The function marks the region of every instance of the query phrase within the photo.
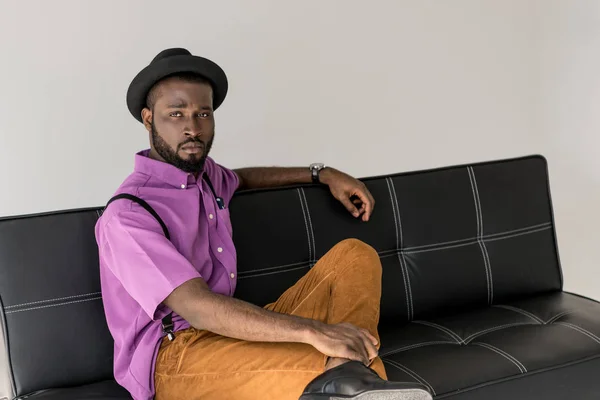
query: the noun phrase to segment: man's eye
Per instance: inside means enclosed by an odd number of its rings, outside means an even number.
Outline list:
[[[181,112],[171,112],[169,115],[172,117],[178,117],[182,116]]]
[[[207,118],[209,115],[209,113],[205,112],[201,113],[199,113],[198,116],[202,118]]]

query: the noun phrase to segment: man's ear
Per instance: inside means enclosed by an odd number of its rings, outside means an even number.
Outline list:
[[[148,108],[147,107],[143,109],[142,110],[141,114],[143,123],[147,130],[150,132],[152,128],[152,111]]]

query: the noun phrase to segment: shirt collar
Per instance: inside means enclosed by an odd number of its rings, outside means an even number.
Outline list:
[[[168,163],[153,159],[149,157],[150,150],[148,149],[137,153],[135,157],[134,171],[137,172],[154,177],[176,188],[185,188],[190,182],[194,182],[196,181],[193,175],[182,170]],[[199,179],[204,172],[203,170],[199,175]]]

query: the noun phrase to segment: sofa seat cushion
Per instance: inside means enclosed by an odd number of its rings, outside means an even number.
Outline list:
[[[69,388],[52,389],[40,391],[30,395],[23,396],[23,399],[48,400],[130,400],[132,399],[128,392],[114,381],[110,380],[96,383]]]
[[[380,352],[390,380],[421,382],[429,387],[435,395],[440,396],[476,388],[480,385],[520,378],[542,371],[586,361],[600,356],[600,303],[568,293],[556,292],[455,315],[417,320],[405,325],[389,326],[379,326],[382,345]],[[568,382],[557,382],[563,386]]]

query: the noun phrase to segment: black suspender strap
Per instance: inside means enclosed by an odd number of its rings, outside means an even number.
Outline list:
[[[205,180],[209,187],[216,201],[219,208],[219,209],[223,209],[225,208],[225,204],[223,199],[217,195],[210,179],[208,176],[208,174],[204,173],[203,175],[203,179]]]
[[[147,211],[157,220],[161,227],[166,238],[170,241],[170,235],[165,223],[151,206],[147,202],[140,198],[136,196],[126,193],[122,193],[116,195],[109,200],[105,208],[114,201],[120,199],[127,199],[133,201],[141,206]]]
[[[127,199],[132,201],[140,205],[147,211],[157,220],[161,227],[166,238],[170,241],[170,235],[165,223],[151,206],[147,202],[140,198],[136,196],[130,194],[124,193],[116,195],[109,200],[105,208],[114,201],[120,199]],[[175,338],[174,329],[174,324],[172,320],[172,313],[170,313],[162,319],[162,326],[163,332],[172,342]]]
[[[167,226],[154,209],[144,200],[136,196],[126,193],[122,193],[116,195],[109,200],[105,207],[106,208],[114,201],[120,199],[128,199],[140,205],[155,218],[160,225],[166,238],[170,241],[170,235]],[[172,313],[170,313],[162,319],[162,326],[163,332],[171,341],[175,339],[174,328],[174,324],[172,320]],[[204,173],[203,178],[207,183],[220,210],[225,208],[225,204],[223,199],[217,195],[210,179],[206,173]]]

